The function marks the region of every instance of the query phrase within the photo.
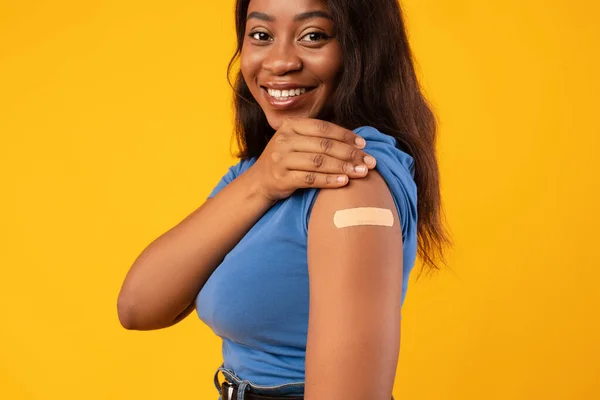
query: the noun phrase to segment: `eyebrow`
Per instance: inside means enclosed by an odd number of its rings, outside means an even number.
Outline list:
[[[294,22],[298,22],[303,21],[310,19],[317,18],[323,18],[333,20],[332,16],[328,13],[324,11],[310,11],[299,14],[294,17]],[[272,16],[265,13],[255,11],[250,13],[247,18],[247,20],[252,19],[256,19],[269,22],[274,22],[276,18]]]

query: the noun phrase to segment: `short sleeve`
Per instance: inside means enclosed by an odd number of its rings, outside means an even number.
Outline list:
[[[306,189],[302,189],[304,192],[303,193],[301,209],[302,209],[302,217],[301,222],[303,231],[305,235],[308,235],[308,228],[310,216],[315,202],[317,197],[321,190],[317,188],[308,188]]]
[[[213,189],[207,198],[212,198],[236,178],[248,169],[255,161],[255,157],[250,159],[242,159],[236,164],[228,168],[227,172]]]
[[[408,154],[398,148],[396,139],[379,131],[372,127],[366,126],[355,129],[355,133],[366,139],[367,145],[364,150],[376,158],[377,162],[376,168],[388,186],[396,206],[400,220],[404,242],[409,241],[416,236],[417,230],[417,187],[414,178],[414,159]]]

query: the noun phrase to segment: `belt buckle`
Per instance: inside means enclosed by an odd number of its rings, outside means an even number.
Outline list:
[[[227,389],[227,394],[225,399],[222,400],[232,400],[233,396],[233,392],[234,388],[232,384],[226,381],[224,383]]]

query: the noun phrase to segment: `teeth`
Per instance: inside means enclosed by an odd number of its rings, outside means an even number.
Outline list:
[[[268,88],[267,90],[269,94],[273,97],[280,99],[288,99],[286,98],[297,96],[306,92],[308,90],[305,88],[298,88],[286,90],[277,90]]]

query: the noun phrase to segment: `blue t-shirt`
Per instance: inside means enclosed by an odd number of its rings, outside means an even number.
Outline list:
[[[206,282],[196,299],[197,314],[222,340],[224,367],[233,370],[240,377],[258,385],[277,385],[294,382],[304,382],[309,309],[309,284],[307,256],[308,217],[320,189],[299,189],[291,196],[278,202],[266,212],[228,254]],[[361,127],[353,131],[367,140],[365,151],[377,159],[376,168],[386,182],[393,196],[402,227],[403,247],[403,284],[402,303],[405,299],[409,275],[414,265],[417,248],[417,189],[414,179],[414,159],[396,147],[396,140],[372,127]],[[255,163],[255,157],[233,165],[212,192],[209,198],[217,194],[221,189]]]

